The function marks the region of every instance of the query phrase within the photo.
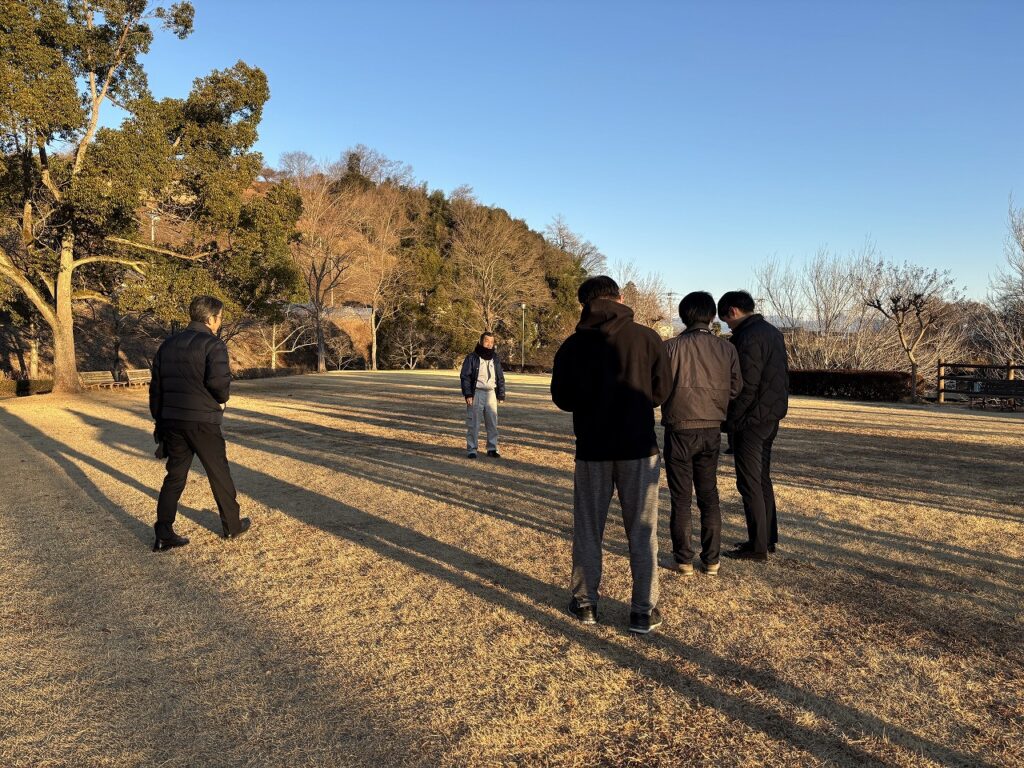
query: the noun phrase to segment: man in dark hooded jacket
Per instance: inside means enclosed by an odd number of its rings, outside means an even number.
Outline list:
[[[494,335],[488,331],[483,333],[474,351],[465,358],[460,374],[461,391],[467,406],[467,454],[470,459],[476,459],[481,416],[485,422],[487,437],[487,455],[492,458],[501,458],[498,449],[497,404],[504,401],[506,396],[505,379],[500,360],[494,349],[495,343]]]
[[[739,357],[743,385],[739,395],[729,404],[726,428],[733,436],[737,488],[743,500],[748,536],[748,541],[738,543],[730,557],[764,562],[778,543],[778,527],[774,489],[770,473],[773,444],[778,434],[780,420],[786,416],[788,409],[788,372],[785,342],[781,332],[756,312],[753,298],[745,291],[726,292],[717,302],[718,315],[732,330],[731,338]]]
[[[224,538],[234,538],[246,532],[251,524],[250,518],[240,518],[236,493],[226,456],[226,448],[221,427],[225,405],[228,400],[231,377],[226,345],[216,334],[221,327],[223,303],[214,297],[198,296],[190,304],[191,321],[184,331],[171,336],[162,343],[154,358],[149,398],[151,414],[156,422],[155,435],[167,460],[167,472],[158,500],[154,552],[188,544],[188,539],[175,533],[173,529],[179,499],[184,489],[194,456],[198,456],[207,474],[220,515]]]
[[[658,486],[661,461],[655,430],[654,410],[670,393],[672,378],[662,340],[655,331],[633,322],[633,311],[622,303],[618,285],[608,276],[590,278],[579,287],[578,297],[583,309],[577,328],[556,353],[551,384],[552,399],[560,409],[572,412],[576,446],[574,482],[574,526],[570,613],[586,624],[596,623],[602,567],[602,541],[611,495],[617,489],[629,545],[633,585],[629,631],[642,635],[662,623],[658,609],[657,542]]]

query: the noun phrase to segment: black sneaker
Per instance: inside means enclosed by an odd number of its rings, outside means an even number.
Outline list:
[[[478,457],[477,456],[476,452],[470,452],[466,455],[468,459],[475,459]]]
[[[501,457],[497,450],[490,450],[488,451],[487,452],[487,456],[493,458],[501,458]]]
[[[655,607],[649,614],[633,612],[630,615],[629,632],[637,634],[647,634],[663,623],[660,611]]]
[[[573,598],[568,605],[568,612],[584,624],[591,625],[598,623],[596,606],[580,606],[576,598]]]
[[[736,549],[729,552],[724,553],[725,557],[738,560],[747,560],[759,562],[766,562],[769,554],[765,553],[756,552],[751,549]]]
[[[753,547],[752,543],[748,541],[738,542],[734,544],[734,551],[753,551]],[[776,544],[768,544],[768,553],[775,553],[776,549]]]

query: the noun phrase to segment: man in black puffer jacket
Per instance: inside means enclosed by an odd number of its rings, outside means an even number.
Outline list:
[[[731,556],[741,559],[764,561],[778,542],[778,532],[775,496],[770,474],[772,445],[778,433],[780,420],[786,416],[788,409],[788,372],[785,342],[780,331],[754,312],[755,304],[750,294],[743,291],[726,292],[719,300],[717,306],[719,317],[733,330],[731,339],[739,356],[743,385],[742,392],[730,403],[725,429],[733,434],[737,488],[743,500],[749,540],[738,544]]]
[[[161,489],[158,501],[154,551],[185,545],[189,541],[173,531],[178,501],[184,489],[194,456],[198,455],[206,471],[219,511],[225,538],[237,537],[250,528],[250,518],[240,519],[235,487],[231,478],[221,426],[225,404],[228,400],[231,377],[226,346],[216,335],[221,326],[223,303],[214,297],[198,296],[190,304],[191,321],[185,330],[166,339],[160,347],[153,361],[150,389],[150,411],[156,423],[155,436],[167,458],[167,474]]]
[[[576,331],[561,346],[555,356],[551,385],[552,400],[560,409],[572,412],[576,446],[574,481],[574,523],[570,613],[585,624],[596,624],[602,566],[602,540],[612,492],[617,489],[628,540],[633,584],[629,631],[644,635],[662,623],[658,607],[657,542],[658,486],[661,461],[655,430],[654,408],[662,404],[671,390],[671,375],[663,342],[655,331],[633,322],[633,311],[622,303],[619,287],[609,276],[597,276],[584,281],[577,294],[583,309]]]

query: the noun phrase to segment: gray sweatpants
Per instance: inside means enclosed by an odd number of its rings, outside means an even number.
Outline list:
[[[495,390],[485,390],[478,388],[474,394],[473,404],[467,407],[467,451],[473,453],[477,452],[478,446],[478,435],[482,416],[485,423],[487,436],[487,451],[498,451],[497,408],[497,398]]]
[[[657,567],[658,486],[661,462],[660,454],[648,458],[619,461],[576,461],[574,479],[574,516],[573,561],[570,588],[572,594],[581,606],[597,605],[602,571],[602,545],[605,525],[613,490],[617,489],[629,546],[633,586],[630,612],[648,613],[656,606],[659,594]]]

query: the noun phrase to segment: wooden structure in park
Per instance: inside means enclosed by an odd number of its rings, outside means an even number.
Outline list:
[[[84,388],[111,388],[125,386],[125,382],[116,381],[111,371],[107,370],[103,371],[85,371],[79,373],[79,377]]]
[[[992,404],[1004,410],[1010,410],[1024,406],[1024,365],[1015,364],[1012,360],[1005,364],[978,364],[949,362],[940,360],[937,365],[937,383],[938,403],[945,403],[947,395],[954,395],[966,398],[972,407],[978,402],[982,408]]]
[[[138,386],[147,385],[151,382],[152,376],[152,370],[147,368],[145,369],[129,369],[125,371],[128,386]]]

